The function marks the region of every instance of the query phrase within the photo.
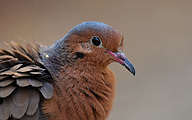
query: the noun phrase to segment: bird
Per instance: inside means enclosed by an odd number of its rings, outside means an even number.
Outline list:
[[[4,43],[10,47],[9,49],[0,48],[0,120],[14,120],[18,119],[23,120],[105,120],[107,119],[112,108],[115,95],[116,80],[113,71],[108,66],[110,63],[115,62],[119,63],[126,68],[129,72],[135,76],[135,69],[131,62],[127,58],[123,52],[124,42],[124,37],[112,27],[101,22],[91,21],[87,21],[75,26],[63,37],[50,46],[46,46],[38,43],[32,45],[28,43],[24,47],[13,41],[9,43]]]

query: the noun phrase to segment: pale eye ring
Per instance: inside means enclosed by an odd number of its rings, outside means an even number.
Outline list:
[[[93,36],[91,39],[91,43],[96,46],[101,46],[102,44],[101,39],[97,36]]]

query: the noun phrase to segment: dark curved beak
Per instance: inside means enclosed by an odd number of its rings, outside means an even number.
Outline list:
[[[106,52],[111,55],[116,59],[116,61],[122,65],[127,69],[135,76],[135,69],[131,62],[130,62],[124,54],[123,52],[119,52],[115,53],[112,52],[107,50]]]

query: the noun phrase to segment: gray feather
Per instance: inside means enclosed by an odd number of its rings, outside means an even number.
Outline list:
[[[30,94],[28,89],[22,88],[17,88],[17,89],[12,96],[13,104],[14,102],[15,107],[12,114],[14,118],[19,119],[24,115],[27,109],[29,102],[29,96]]]
[[[16,87],[12,86],[8,86],[6,87],[0,88],[0,98],[4,98],[8,96],[13,92]]]
[[[34,114],[37,110],[38,109],[38,105],[40,98],[39,97],[39,93],[35,90],[31,90],[30,92],[29,105],[27,109],[26,114],[30,116],[33,115],[34,115]]]
[[[18,78],[20,79],[16,79],[17,85],[21,87],[25,87],[30,85],[29,80],[26,78]]]
[[[14,82],[16,80],[12,79],[8,79],[0,81],[0,87],[4,87]]]
[[[43,84],[39,81],[38,80],[29,78],[30,79],[28,79],[31,86],[36,87],[41,87],[42,85]]]
[[[38,88],[44,97],[46,99],[50,99],[52,97],[53,93],[53,88],[51,84],[47,82],[41,82],[43,83],[42,87]]]
[[[27,109],[28,105],[28,101],[29,103],[28,99],[27,102],[22,106],[15,106],[14,110],[13,111],[12,116],[17,119],[20,119],[25,113]]]
[[[22,105],[27,104],[25,103],[29,101],[29,96],[30,94],[28,89],[24,88],[17,88],[13,95],[12,94],[13,103],[17,106],[24,106]]]
[[[11,96],[8,97],[3,100],[3,104],[1,105],[0,114],[0,120],[7,120],[8,118],[12,113],[15,106],[13,103]]]
[[[23,118],[20,119],[23,120],[38,120],[39,116],[39,109],[37,109],[35,113],[36,114],[31,115],[33,116],[28,116],[25,114]]]

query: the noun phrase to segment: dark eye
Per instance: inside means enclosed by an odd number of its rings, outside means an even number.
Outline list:
[[[99,37],[95,36],[93,37],[92,37],[91,41],[93,45],[98,46],[102,44],[101,39]]]

